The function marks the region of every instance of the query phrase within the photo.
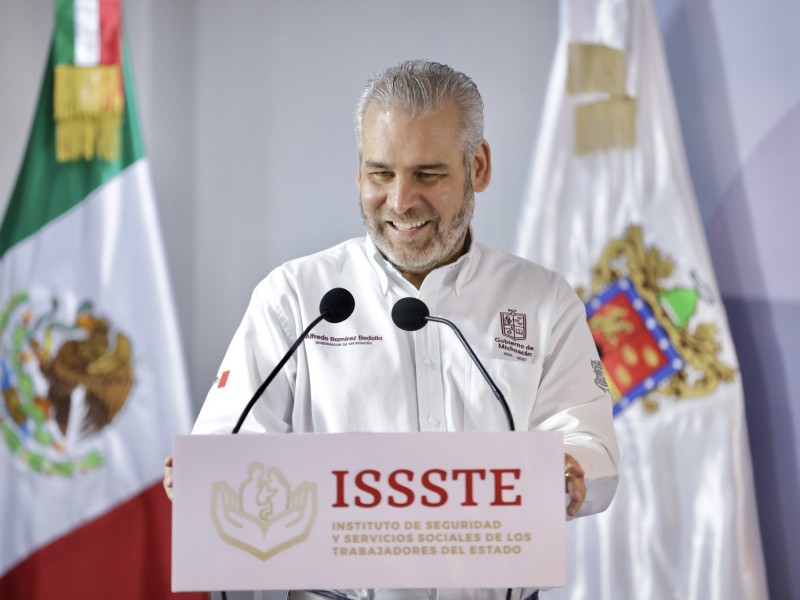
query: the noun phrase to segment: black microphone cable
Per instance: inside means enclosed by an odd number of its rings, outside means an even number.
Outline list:
[[[338,323],[344,321],[352,314],[355,304],[352,294],[344,288],[334,288],[327,292],[321,300],[319,308],[321,314],[308,325],[266,379],[258,388],[244,409],[232,431],[233,435],[238,433],[251,409],[277,374],[305,339],[310,331],[323,319],[331,323]]]

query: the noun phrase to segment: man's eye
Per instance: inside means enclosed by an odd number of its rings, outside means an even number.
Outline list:
[[[444,176],[439,173],[423,172],[417,173],[417,178],[421,181],[434,181]]]
[[[380,171],[376,172],[369,173],[373,179],[381,181],[385,181],[391,179],[391,172],[385,171]]]

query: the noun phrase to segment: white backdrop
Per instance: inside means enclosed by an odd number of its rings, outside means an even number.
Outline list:
[[[168,0],[124,2],[145,144],[151,162],[195,403],[198,408],[255,285],[274,265],[362,234],[355,187],[356,159],[351,114],[362,87],[373,72],[407,58],[423,57],[445,62],[473,76],[486,102],[486,135],[493,148],[494,176],[490,189],[478,196],[475,224],[479,239],[511,251],[557,31],[556,0],[496,0],[492,3],[460,0],[350,0],[341,3],[322,0]],[[53,0],[2,0],[0,11],[0,201],[4,209],[22,156],[51,35]]]

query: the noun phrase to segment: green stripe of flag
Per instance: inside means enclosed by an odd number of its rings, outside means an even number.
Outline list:
[[[123,57],[125,88],[125,107],[121,135],[121,149],[119,157],[110,161],[97,159],[60,163],[56,161],[55,136],[55,121],[53,115],[53,70],[55,55],[52,47],[26,152],[0,231],[0,258],[11,247],[36,232],[43,226],[78,204],[93,191],[144,155],[136,109],[132,78],[128,67],[130,59],[127,43],[123,43]]]
[[[75,34],[74,17],[74,0],[56,0],[56,9],[54,42],[55,62],[58,64],[74,64],[74,38]]]

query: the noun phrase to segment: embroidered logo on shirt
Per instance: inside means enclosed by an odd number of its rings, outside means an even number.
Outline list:
[[[382,342],[383,338],[379,335],[369,335],[356,334],[344,336],[338,336],[310,333],[306,339],[313,341],[315,344],[329,346],[345,346],[372,345],[377,342]]]
[[[500,312],[501,332],[504,337],[517,341],[526,339],[527,334],[526,317],[525,313],[519,313],[514,309],[508,309],[508,312]]]
[[[521,341],[527,339],[527,318],[525,313],[519,313],[514,309],[509,308],[507,312],[500,312],[500,333],[505,337],[496,337],[495,341],[497,348],[501,353],[501,358],[508,359],[514,359],[519,361],[526,362],[533,356],[534,347]]]
[[[221,388],[225,387],[226,384],[231,370],[227,370],[220,375],[217,380],[217,388]]]
[[[606,379],[605,373],[602,362],[599,360],[595,360],[591,359],[591,365],[593,370],[595,374],[595,378],[594,382],[600,389],[606,393],[609,393],[609,386]]]

